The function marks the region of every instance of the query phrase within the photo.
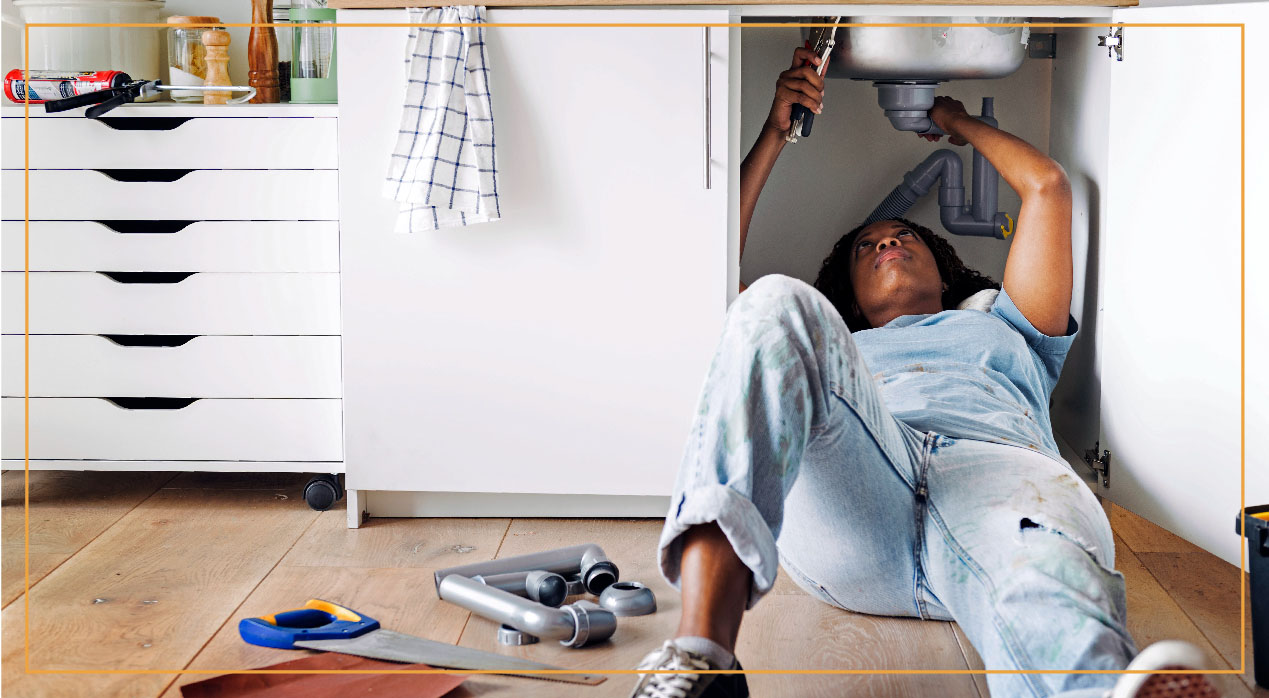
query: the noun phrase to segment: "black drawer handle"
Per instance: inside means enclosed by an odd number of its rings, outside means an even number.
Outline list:
[[[200,398],[176,398],[154,397],[108,397],[104,399],[121,408],[133,410],[177,410],[182,409],[196,402]]]
[[[97,272],[119,283],[132,284],[172,284],[179,283],[192,276],[198,272]]]
[[[181,347],[199,335],[138,335],[104,334],[99,336],[103,337],[118,345],[128,347]]]
[[[117,233],[130,234],[166,234],[178,232],[197,221],[187,220],[98,220],[94,222],[109,228]]]
[[[176,129],[194,117],[100,117],[95,120],[115,130],[128,131],[138,130],[153,131],[167,131]]]
[[[175,182],[195,170],[192,169],[97,169],[96,171],[120,182]]]

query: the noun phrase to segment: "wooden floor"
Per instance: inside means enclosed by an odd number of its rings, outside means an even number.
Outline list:
[[[653,562],[659,520],[423,519],[372,520],[360,530],[347,530],[344,511],[311,512],[299,498],[303,475],[36,472],[30,475],[30,667],[37,670],[229,670],[264,666],[302,654],[245,645],[236,635],[237,619],[295,607],[311,596],[337,600],[381,620],[386,628],[461,645],[520,654],[573,669],[629,668],[670,634],[678,620],[678,597],[662,582]],[[549,642],[511,650],[496,647],[493,624],[436,598],[430,573],[435,568],[591,541],[599,543],[620,566],[623,578],[647,582],[657,594],[660,611],[652,616],[622,619],[613,643],[572,651]],[[773,594],[745,617],[738,654],[748,669],[981,669],[981,663],[954,624],[853,615],[824,605],[801,592],[782,574]],[[1187,639],[1206,650],[1218,670],[1239,666],[1239,574],[1237,569],[1121,509],[1110,507],[1119,567],[1128,580],[1129,629],[1141,647],[1164,637]],[[179,697],[179,685],[206,677],[187,674],[31,674],[24,672],[23,472],[3,473],[3,689],[6,696]],[[748,679],[755,697],[871,696],[972,698],[988,696],[981,675],[790,676],[753,675]],[[597,688],[526,679],[474,676],[452,696],[626,696],[632,677],[615,675]],[[1226,696],[1269,696],[1269,691],[1252,688],[1249,649],[1247,674],[1217,677]]]

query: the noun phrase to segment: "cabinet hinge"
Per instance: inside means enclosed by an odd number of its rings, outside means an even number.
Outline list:
[[[1084,462],[1097,474],[1100,475],[1102,487],[1107,488],[1110,486],[1109,479],[1109,475],[1111,460],[1111,452],[1108,450],[1101,450],[1099,457],[1098,453],[1100,446],[1100,442],[1096,442],[1093,448],[1085,451],[1083,457]]]
[[[1123,27],[1112,27],[1108,35],[1098,35],[1098,46],[1103,46],[1108,48],[1108,57],[1114,57],[1118,62],[1123,60]]]

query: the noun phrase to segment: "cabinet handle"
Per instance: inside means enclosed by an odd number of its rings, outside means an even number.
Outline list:
[[[112,334],[102,334],[98,336],[108,339],[118,345],[128,347],[181,347],[199,335],[134,335]]]
[[[123,409],[136,410],[176,410],[183,409],[201,398],[176,398],[154,397],[105,397],[104,399]]]
[[[198,272],[97,272],[118,283],[131,284],[175,284],[183,281]]]
[[[710,27],[703,27],[704,65],[704,185],[706,190],[711,189],[712,129],[711,119],[712,103],[711,50],[710,39]]]
[[[195,170],[189,169],[97,169],[96,171],[117,181],[126,182],[175,182]]]
[[[115,130],[126,131],[138,130],[155,131],[167,131],[176,129],[194,117],[100,117],[92,120],[101,123]]]
[[[117,233],[126,234],[138,233],[143,234],[166,234],[178,232],[197,221],[191,220],[96,220],[95,222],[108,228]]]

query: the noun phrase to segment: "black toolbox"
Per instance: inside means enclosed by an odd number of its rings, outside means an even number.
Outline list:
[[[1253,661],[1256,684],[1269,689],[1269,505],[1246,507],[1236,524],[1236,531],[1248,539],[1248,563],[1251,604]]]

